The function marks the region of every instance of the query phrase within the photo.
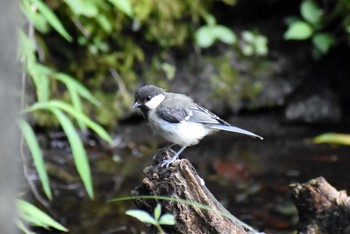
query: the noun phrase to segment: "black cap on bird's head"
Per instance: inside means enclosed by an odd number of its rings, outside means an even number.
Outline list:
[[[142,107],[151,107],[146,104],[149,103],[153,98],[157,96],[158,97],[164,96],[165,91],[162,89],[156,86],[152,85],[146,85],[146,86],[139,87],[135,93],[135,101],[132,107],[132,108],[136,108],[138,107],[142,109]]]

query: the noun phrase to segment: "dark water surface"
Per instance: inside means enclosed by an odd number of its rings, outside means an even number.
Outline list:
[[[350,190],[350,148],[325,145],[315,145],[310,142],[311,138],[321,133],[329,131],[350,132],[349,124],[345,122],[336,126],[322,126],[291,125],[279,120],[279,113],[248,115],[227,119],[232,124],[252,131],[265,137],[263,141],[235,134],[222,132],[206,138],[199,144],[184,151],[181,157],[187,157],[195,166],[199,174],[205,181],[208,188],[231,213],[255,228],[266,233],[292,233],[297,222],[297,214],[289,195],[289,184],[297,182],[302,183],[319,176],[324,176],[326,180],[339,190]],[[96,144],[94,140],[87,140],[87,150],[91,161],[96,199],[92,200],[88,199],[80,181],[76,175],[72,158],[66,148],[66,142],[51,136],[50,145],[46,152],[46,157],[54,191],[54,198],[49,207],[50,214],[64,225],[70,229],[70,233],[102,234],[123,233],[140,233],[146,230],[142,224],[133,218],[126,216],[123,212],[134,207],[132,202],[107,203],[110,199],[129,195],[131,190],[141,182],[144,176],[142,170],[147,166],[151,164],[152,156],[157,147],[163,146],[164,142],[158,141],[152,134],[144,122],[137,121],[133,123],[125,123],[118,127],[115,137],[115,147]],[[42,233],[56,233],[53,231],[46,231]]]

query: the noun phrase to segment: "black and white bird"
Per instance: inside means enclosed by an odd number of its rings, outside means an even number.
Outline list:
[[[231,125],[205,108],[197,104],[189,97],[182,94],[166,92],[162,89],[153,85],[147,85],[137,89],[135,93],[135,101],[132,107],[135,108],[140,108],[149,125],[154,133],[159,135],[172,143],[181,146],[181,148],[172,158],[163,161],[161,165],[168,167],[172,162],[176,160],[186,147],[197,144],[203,137],[221,130],[248,135],[256,138],[263,139],[262,137],[251,132]]]

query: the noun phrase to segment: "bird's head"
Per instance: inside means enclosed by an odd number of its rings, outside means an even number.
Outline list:
[[[160,103],[165,99],[165,91],[162,89],[153,85],[147,85],[137,89],[135,93],[135,101],[132,107],[132,108],[136,108],[147,109],[149,110],[157,108]]]

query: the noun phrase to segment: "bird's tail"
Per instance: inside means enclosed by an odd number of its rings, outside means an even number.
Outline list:
[[[232,132],[238,133],[251,136],[255,138],[259,138],[259,139],[263,140],[263,137],[262,137],[251,132],[234,126],[218,125],[211,125],[210,128]]]

